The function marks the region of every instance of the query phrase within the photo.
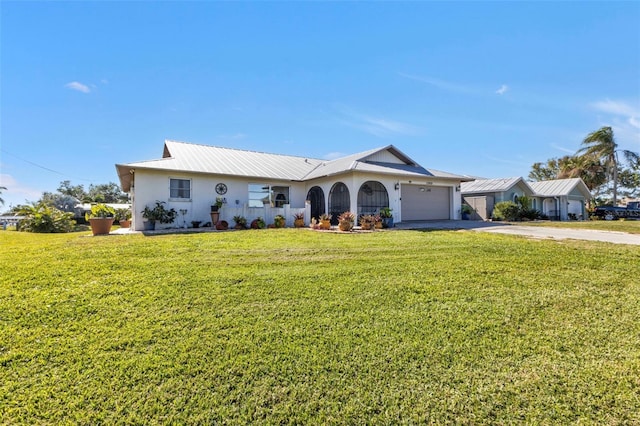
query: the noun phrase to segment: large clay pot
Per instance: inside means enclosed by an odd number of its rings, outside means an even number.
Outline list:
[[[107,235],[109,234],[115,218],[91,218],[89,220],[93,235]]]
[[[120,220],[119,223],[120,227],[123,228],[129,228],[131,224],[131,220]]]
[[[219,221],[220,213],[216,211],[217,212],[212,212],[210,213],[212,225],[214,228]]]
[[[321,220],[320,223],[320,229],[327,230],[328,230],[332,227],[331,226],[330,220]]]
[[[341,231],[351,231],[353,227],[353,222],[349,221],[340,221],[338,226]]]

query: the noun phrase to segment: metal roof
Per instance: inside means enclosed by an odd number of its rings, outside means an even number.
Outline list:
[[[354,154],[330,161],[318,159],[243,150],[166,140],[164,147],[163,158],[154,160],[115,165],[124,191],[129,191],[131,183],[131,173],[137,169],[144,169],[213,174],[294,181],[302,181],[354,171],[361,171],[413,177],[434,177],[458,180],[467,180],[468,178],[453,174],[423,168],[392,145]],[[373,161],[380,152],[388,151],[398,162]]]
[[[461,185],[461,194],[470,193],[493,192],[505,192],[520,182],[527,184],[521,177],[512,177],[508,178],[484,179],[475,180],[470,182],[463,182]]]
[[[560,196],[569,195],[577,187],[586,197],[590,198],[590,193],[583,181],[579,178],[571,178],[569,179],[561,179],[536,182],[529,182],[529,184],[536,194],[542,196]]]

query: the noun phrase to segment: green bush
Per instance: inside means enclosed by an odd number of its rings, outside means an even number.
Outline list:
[[[44,203],[40,203],[32,206],[22,206],[19,211],[19,215],[26,216],[17,224],[20,231],[40,233],[60,233],[71,232],[74,228],[76,222],[73,219],[73,213],[63,212],[55,208]]]
[[[520,208],[517,204],[511,201],[503,201],[495,204],[493,211],[492,217],[494,220],[505,221],[514,221],[519,218]]]
[[[517,199],[517,202],[505,201],[497,203],[494,207],[492,217],[494,220],[505,221],[520,221],[525,219],[530,220],[538,219],[542,217],[541,213],[537,210],[530,207],[532,203],[530,199],[526,196],[522,196]]]

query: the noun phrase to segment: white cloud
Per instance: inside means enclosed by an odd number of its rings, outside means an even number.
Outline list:
[[[0,186],[6,187],[7,189],[2,191],[2,197],[5,202],[4,206],[0,205],[0,210],[4,209],[8,210],[10,206],[15,206],[20,204],[24,204],[28,201],[37,201],[42,195],[42,191],[37,189],[31,188],[20,183],[11,175],[7,174],[0,174]]]
[[[375,136],[380,137],[385,137],[395,135],[410,135],[418,133],[419,129],[409,124],[385,118],[372,116],[356,112],[346,107],[338,106],[336,107],[343,116],[340,120],[345,125],[358,129]]]
[[[509,89],[509,87],[507,85],[503,84],[496,92],[497,94],[502,95],[508,91]]]
[[[479,92],[474,88],[447,81],[434,78],[427,76],[418,76],[402,73],[397,73],[401,76],[405,78],[425,83],[446,91],[461,93],[472,94],[476,94]]]
[[[84,93],[90,93],[90,88],[86,85],[76,81],[75,81],[68,83],[64,86],[67,88]]]
[[[607,99],[608,100],[595,102],[591,103],[591,106],[595,109],[599,111],[609,113],[614,115],[618,115],[634,117],[640,117],[640,111],[632,106],[624,102],[618,101],[614,101]]]
[[[555,144],[553,144],[549,145],[553,148],[558,150],[572,155],[575,154],[576,150],[572,150]]]
[[[636,144],[640,143],[640,110],[638,107],[623,101],[608,100],[593,102],[589,105],[594,109],[598,111],[609,115],[605,120],[601,120],[604,125],[612,126],[616,135],[616,139],[620,142],[629,142],[635,144],[630,148],[637,151]]]

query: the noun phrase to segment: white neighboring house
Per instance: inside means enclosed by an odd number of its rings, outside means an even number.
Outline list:
[[[305,223],[325,212],[331,214],[334,222],[339,214],[345,211],[351,211],[357,214],[378,213],[383,206],[393,208],[394,222],[460,219],[460,184],[470,178],[449,173],[424,168],[392,145],[332,160],[325,160],[242,150],[166,140],[161,159],[115,165],[123,191],[131,193],[134,230],[143,230],[142,210],[147,206],[152,207],[157,201],[166,202],[165,207],[187,212],[183,215],[179,213],[175,223],[163,226],[172,228],[193,221],[210,222],[211,207],[219,196],[224,202],[220,212],[220,220],[226,220],[232,226],[234,215],[242,215],[250,221],[261,216],[269,224],[276,214],[282,214],[291,227],[294,212],[305,212]]]

